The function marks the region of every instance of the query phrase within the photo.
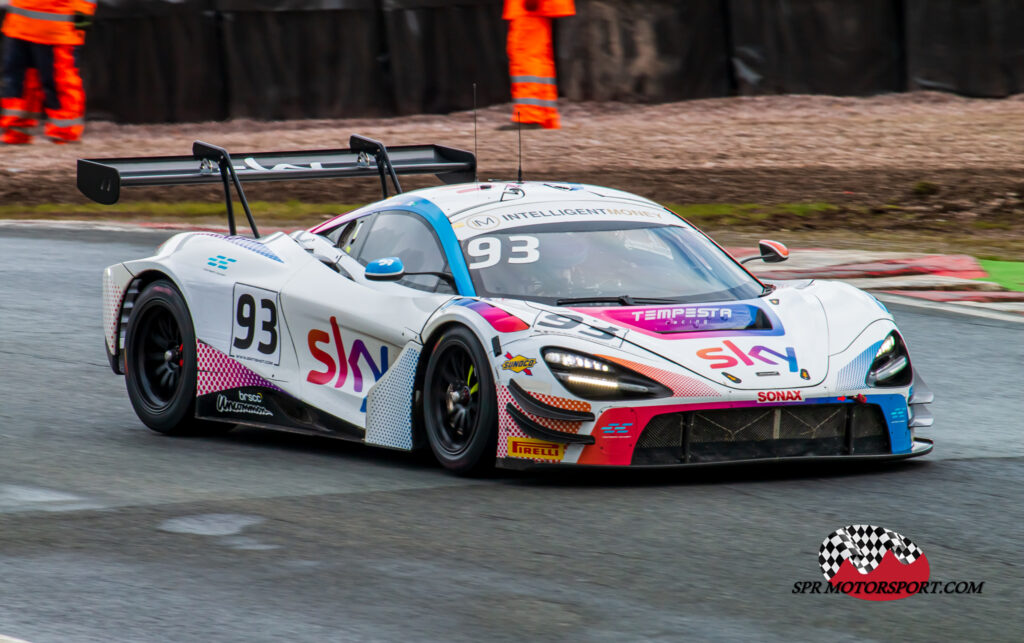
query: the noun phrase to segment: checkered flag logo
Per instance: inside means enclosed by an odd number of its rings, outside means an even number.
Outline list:
[[[830,581],[838,572],[843,562],[848,559],[861,574],[868,574],[875,570],[881,562],[887,551],[892,551],[900,563],[910,565],[922,555],[922,551],[909,539],[894,531],[881,527],[870,525],[850,525],[832,532],[823,542],[819,550],[819,561],[826,580]]]

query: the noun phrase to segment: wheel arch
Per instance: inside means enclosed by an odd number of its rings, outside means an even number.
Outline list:
[[[178,280],[169,272],[159,268],[146,268],[132,277],[126,287],[119,306],[113,331],[114,343],[112,355],[108,347],[107,354],[108,360],[112,369],[116,374],[123,375],[125,371],[124,356],[125,329],[133,308],[135,300],[147,286],[154,282],[162,279],[170,282],[180,293],[188,309],[188,300]]]
[[[434,326],[424,338],[422,351],[417,364],[413,389],[414,401],[414,410],[412,417],[413,442],[417,449],[427,445],[423,413],[423,391],[428,363],[434,347],[444,334],[453,328],[460,327],[467,328],[479,338],[479,333],[473,330],[470,325],[456,319],[450,319]]]

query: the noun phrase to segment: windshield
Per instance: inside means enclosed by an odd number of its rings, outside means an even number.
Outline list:
[[[612,305],[645,299],[665,299],[667,304],[749,299],[761,295],[764,287],[702,234],[691,227],[611,222],[601,223],[527,226],[474,237],[461,243],[477,293],[483,296],[519,298],[551,304],[579,304]],[[611,298],[607,301],[565,302],[576,298]]]

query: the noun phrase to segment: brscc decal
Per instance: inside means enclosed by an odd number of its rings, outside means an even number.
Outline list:
[[[798,390],[789,390],[785,391],[759,391],[757,394],[757,402],[780,402],[803,401],[802,392]]]
[[[525,458],[555,461],[561,461],[565,452],[565,445],[531,438],[525,438],[509,436],[507,452],[509,457]]]
[[[358,393],[363,391],[366,375],[372,376],[371,384],[379,380],[389,367],[388,347],[384,345],[379,346],[379,360],[375,360],[365,342],[361,339],[350,340],[347,355],[340,328],[336,319],[333,315],[330,319],[330,332],[315,328],[308,331],[307,342],[310,355],[324,366],[324,370],[309,370],[306,376],[307,381],[317,385],[330,385],[341,390],[349,381],[353,390]],[[364,373],[361,362],[370,373]],[[332,348],[334,354],[329,353],[325,348]]]
[[[245,414],[261,416],[271,416],[274,414],[263,405],[263,397],[261,393],[249,393],[240,391],[236,391],[237,400],[233,400],[229,397],[222,393],[218,393],[216,401],[216,411],[222,413],[228,413]]]
[[[523,373],[529,376],[533,374],[530,369],[536,364],[537,359],[533,358],[528,358],[521,355],[514,356],[507,352],[505,355],[506,359],[500,367],[504,370],[510,370],[516,373]]]
[[[736,366],[741,363],[750,366],[755,364],[754,359],[767,364],[773,365],[787,363],[790,372],[798,372],[799,368],[794,347],[786,347],[784,354],[765,346],[756,345],[746,351],[735,345],[732,341],[724,340],[721,347],[715,347],[705,348],[697,351],[697,356],[703,359],[715,361],[709,366],[714,369],[721,369]],[[733,354],[728,354],[727,350]]]

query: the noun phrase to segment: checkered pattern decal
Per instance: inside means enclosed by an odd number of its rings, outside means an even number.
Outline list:
[[[674,396],[679,397],[719,397],[719,393],[706,384],[694,378],[664,370],[628,360],[604,355],[597,355],[597,357],[611,361],[631,369],[652,379],[672,389]]]
[[[819,551],[819,562],[826,580],[830,581],[838,572],[843,562],[848,559],[861,574],[867,574],[875,570],[881,562],[887,551],[892,551],[900,563],[910,565],[922,555],[922,551],[911,541],[898,533],[885,528],[871,525],[850,525],[834,531],[823,542]]]
[[[574,434],[579,432],[582,422],[557,420],[536,416],[525,411],[514,399],[506,386],[499,386],[497,396],[499,408],[499,435],[498,454],[499,458],[507,457],[507,437],[533,438],[521,430],[506,410],[506,406],[510,403],[519,410],[525,413],[537,423],[553,430]],[[538,399],[550,405],[568,409],[583,411],[589,411],[591,406],[587,403],[548,395],[530,394]],[[545,461],[540,458],[535,461]]]
[[[498,449],[497,458],[508,458],[508,450],[507,443],[509,437],[515,437],[524,438],[529,437],[518,426],[506,410],[505,410],[508,403],[516,404],[506,386],[499,386],[497,391],[499,435],[497,449]]]
[[[121,303],[124,293],[118,287],[110,270],[106,269],[104,273],[103,282],[103,317],[108,351],[114,352],[117,348],[117,329],[120,313]]]
[[[841,391],[855,389],[861,389],[866,387],[866,380],[869,369],[882,343],[883,342],[879,341],[869,347],[838,372],[837,377],[837,389]]]
[[[365,443],[408,450],[413,449],[412,432],[412,401],[416,369],[421,351],[418,346],[409,346],[404,349],[395,362],[370,390],[367,399],[367,421]]]
[[[197,341],[197,397],[211,393],[243,387],[257,386],[280,391],[281,389],[244,366],[234,359],[201,341]]]
[[[533,392],[528,392],[529,395],[550,406],[573,411],[587,412],[591,412],[591,406],[588,402]]]
[[[553,430],[574,434],[579,432],[582,422],[557,420],[536,416],[525,411],[513,398],[507,387],[499,385],[497,393],[499,420],[498,458],[507,458],[508,437],[528,438],[532,437],[523,432],[505,409],[509,403],[538,423]],[[589,412],[591,408],[590,404],[583,401],[536,393],[528,394],[549,405],[564,409]],[[547,461],[542,459],[533,459],[538,462]]]
[[[282,263],[284,261],[263,244],[258,241],[246,237],[236,236],[227,236],[211,232],[200,232],[196,235],[211,236],[221,238],[229,242],[247,249],[267,258]]]

